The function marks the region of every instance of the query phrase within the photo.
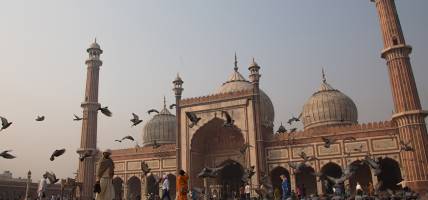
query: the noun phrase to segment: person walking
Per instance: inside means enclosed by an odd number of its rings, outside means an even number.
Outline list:
[[[169,195],[170,188],[170,184],[168,178],[168,176],[166,175],[163,176],[162,191],[162,195],[161,200],[164,200],[162,199],[167,198],[169,200],[171,200],[170,193]]]
[[[111,153],[111,149],[108,149],[103,152],[103,157],[99,160],[97,168],[97,177],[96,175],[97,180],[96,185],[97,183],[100,187],[100,191],[96,196],[96,200],[111,200],[115,197],[115,193],[112,181],[114,174],[114,163],[110,157]]]
[[[47,174],[45,174],[47,173],[43,174],[42,178],[39,183],[38,190],[37,189],[38,198],[36,199],[40,200],[42,200],[46,197],[45,190],[46,192],[47,182]]]
[[[176,182],[176,190],[178,194],[177,195],[177,200],[187,200],[188,186],[188,179],[189,179],[184,170],[180,170],[179,173],[179,175]]]
[[[251,192],[251,188],[249,183],[248,182],[245,186],[244,193],[245,191],[245,198],[246,200],[250,200]]]
[[[290,195],[289,186],[288,178],[283,174],[281,175],[280,176],[280,177],[282,181],[281,187],[282,189],[282,200],[286,200]]]

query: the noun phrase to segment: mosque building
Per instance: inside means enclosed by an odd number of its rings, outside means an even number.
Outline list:
[[[259,86],[262,68],[254,59],[248,68],[249,72],[248,79],[243,76],[239,69],[236,61],[229,78],[207,96],[182,98],[184,81],[177,75],[173,83],[176,106],[172,109],[164,103],[160,111],[144,124],[141,147],[114,150],[112,155],[115,165],[115,177],[113,181],[116,193],[116,199],[142,197],[151,193],[159,194],[158,177],[167,175],[174,189],[176,172],[180,169],[186,170],[190,178],[190,188],[204,188],[204,182],[196,175],[205,167],[222,167],[218,177],[208,179],[209,193],[217,192],[222,195],[237,191],[244,171],[253,166],[256,173],[250,180],[253,189],[259,186],[264,175],[269,175],[273,188],[280,188],[281,181],[279,176],[283,174],[289,178],[292,188],[304,185],[307,194],[331,193],[331,183],[318,181],[315,172],[338,178],[342,175],[342,170],[352,163],[360,165],[354,176],[344,183],[354,189],[358,182],[364,189],[371,185],[380,186],[382,190],[398,188],[403,179],[411,189],[424,194],[428,192],[428,138],[425,120],[428,111],[422,110],[409,58],[412,48],[406,44],[396,10],[394,0],[373,0],[378,11],[384,44],[381,57],[386,60],[390,79],[394,106],[394,112],[391,120],[360,124],[358,120],[358,106],[339,87],[330,85],[324,74],[319,87],[307,100],[298,119],[303,123],[303,130],[289,130],[285,133],[278,133],[274,130],[275,110],[272,102],[268,95],[268,88],[262,90]],[[297,172],[291,168],[290,163],[302,162],[302,152],[316,158],[307,162],[307,166]],[[363,161],[367,156],[377,158],[382,173],[377,174]],[[141,169],[142,160],[152,169],[146,177]],[[194,113],[200,119],[195,125],[189,120],[188,113]],[[225,126],[227,113],[234,120],[232,126]],[[407,143],[414,150],[404,150]],[[242,151],[242,147],[247,145],[251,146]],[[325,139],[332,143],[327,145]]]

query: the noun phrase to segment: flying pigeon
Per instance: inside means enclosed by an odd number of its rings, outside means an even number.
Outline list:
[[[330,146],[337,140],[333,139],[327,138],[326,137],[322,137],[322,139],[324,143],[324,147],[326,148],[330,148]]]
[[[84,160],[85,159],[92,156],[92,151],[85,151],[84,153],[79,156],[79,159],[82,163]]]
[[[298,162],[294,162],[288,161],[288,166],[289,164],[290,168],[292,168],[296,174],[301,172],[301,170],[302,170],[306,167],[307,167],[305,159],[304,161]]]
[[[44,121],[45,117],[46,116],[36,116],[38,117],[34,120],[39,121]]]
[[[109,110],[107,106],[105,107],[101,107],[97,109],[100,110],[102,114],[104,114],[106,116],[111,117],[112,116],[112,112]]]
[[[0,157],[2,157],[6,159],[12,159],[17,158],[15,156],[9,153],[10,152],[13,150],[6,150],[0,153]]]
[[[151,109],[146,112],[150,115],[153,111],[154,112],[158,114],[159,114],[159,111],[155,109]]]
[[[130,121],[133,123],[132,126],[135,126],[142,122],[144,120],[140,120],[138,115],[137,115],[134,113],[132,113],[133,117]]]
[[[191,124],[189,124],[189,128],[191,128],[195,125],[197,125],[197,124],[201,118],[196,116],[196,114],[192,112],[186,112],[187,119],[188,118],[191,122]]]
[[[74,118],[72,119],[75,121],[79,121],[84,119],[74,114]]]
[[[404,141],[400,140],[400,147],[401,145],[400,151],[414,151],[414,148],[411,146],[410,145],[411,141],[410,141],[406,143]]]
[[[57,180],[55,173],[52,172],[48,173],[50,172],[46,172],[45,175],[47,176],[47,180],[48,179],[50,184],[54,184],[60,180],[58,178]]]
[[[289,119],[287,123],[291,125],[293,121],[294,122],[299,122],[300,120],[300,119],[293,116],[293,117]]]
[[[1,131],[8,128],[12,123],[13,122],[7,122],[9,121],[5,118],[0,116],[0,117],[2,124],[2,128],[0,130]]]
[[[303,159],[304,159],[305,162],[309,161],[318,160],[315,156],[307,156],[307,154],[303,151],[302,150],[299,154],[299,156]]]
[[[225,111],[222,111],[222,115],[223,113],[226,117],[226,121],[224,123],[224,127],[232,127],[234,123],[234,121],[231,117],[229,113]]]
[[[172,104],[168,107],[171,109],[173,109],[175,107],[176,109],[177,105],[176,104]]]
[[[63,148],[64,149],[55,150],[52,154],[50,158],[51,161],[54,161],[55,157],[58,157],[64,154],[66,150]]]
[[[128,140],[135,141],[133,137],[129,135],[124,137],[120,140],[116,140],[114,141],[121,142],[124,140]]]

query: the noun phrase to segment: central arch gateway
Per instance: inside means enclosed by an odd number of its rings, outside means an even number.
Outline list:
[[[210,185],[223,185],[225,180],[227,179],[226,174],[232,171],[243,171],[242,166],[245,166],[245,154],[240,153],[240,149],[245,143],[243,135],[237,127],[223,127],[224,121],[218,118],[214,118],[199,129],[194,135],[191,141],[190,173],[191,182],[194,187],[203,187],[203,180],[197,177],[197,174],[205,167],[224,167],[223,169],[219,174],[220,176],[215,180],[209,180]],[[238,165],[241,167],[235,168],[233,167]]]

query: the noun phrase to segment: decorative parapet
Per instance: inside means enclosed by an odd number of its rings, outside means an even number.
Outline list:
[[[210,95],[197,97],[188,98],[180,100],[180,107],[193,106],[191,105],[208,103],[219,101],[234,99],[238,98],[249,97],[253,95],[253,90],[242,90],[240,91],[233,92],[227,93],[223,93]]]
[[[391,121],[381,121],[379,122],[371,122],[362,124],[344,125],[327,126],[323,127],[317,127],[312,129],[294,132],[292,135],[294,135],[294,139],[298,139],[313,138],[316,132],[316,136],[329,135],[343,135],[355,132],[367,132],[385,129],[395,129],[396,127],[395,123]],[[288,140],[291,135],[287,133],[285,134],[278,134],[272,135],[265,140],[275,142],[283,140]]]

